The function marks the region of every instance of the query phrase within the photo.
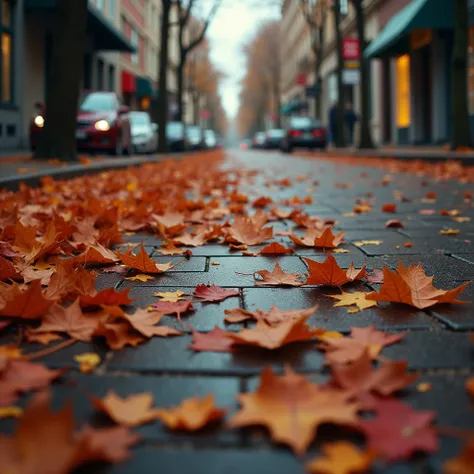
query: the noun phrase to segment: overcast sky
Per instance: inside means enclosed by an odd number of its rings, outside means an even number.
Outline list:
[[[214,21],[210,26],[208,34],[211,44],[211,53],[214,63],[230,77],[222,84],[221,91],[223,99],[223,104],[229,117],[235,116],[238,108],[239,81],[245,73],[245,60],[242,54],[242,45],[254,35],[259,24],[266,20],[279,17],[279,9],[266,7],[256,8],[250,4],[257,0],[231,0],[232,6],[224,0],[222,5]],[[266,0],[261,0],[262,5]]]

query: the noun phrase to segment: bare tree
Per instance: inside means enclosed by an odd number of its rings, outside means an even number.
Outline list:
[[[311,46],[314,56],[314,66],[316,94],[315,97],[315,116],[318,120],[322,118],[322,102],[321,98],[322,90],[321,65],[323,60],[324,44],[325,31],[327,15],[327,0],[299,0],[303,15],[310,30],[311,40]]]
[[[214,0],[211,8],[200,28],[200,30],[196,36],[191,35],[187,42],[185,39],[185,32],[190,23],[193,8],[197,4],[196,0],[175,0],[178,11],[178,23],[177,21],[178,31],[179,59],[178,65],[176,70],[177,74],[177,93],[178,105],[177,120],[182,122],[184,114],[184,72],[186,61],[190,52],[203,41],[209,26],[216,14],[222,0]],[[188,3],[185,5],[185,1]]]
[[[341,17],[341,9],[340,0],[333,0],[334,21],[336,40],[336,48],[338,61],[337,62],[337,79],[338,99],[338,103],[336,111],[336,125],[334,141],[336,147],[345,147],[344,124],[344,114],[343,77],[344,62],[343,55],[342,34],[340,29]]]
[[[159,152],[164,153],[167,151],[166,129],[168,114],[168,97],[167,93],[168,87],[167,81],[168,75],[169,39],[170,19],[170,13],[172,4],[172,0],[162,0],[162,11],[161,18],[160,41],[159,64],[158,77],[159,75],[159,92],[157,104],[156,116],[159,128],[159,141],[158,148]]]
[[[52,38],[52,55],[46,94],[46,118],[41,136],[35,156],[39,158],[53,158],[65,161],[75,160],[77,156],[75,131],[76,132],[77,111],[83,68],[84,51],[86,39],[87,7],[87,0],[71,0],[57,3],[54,13],[54,22]]]
[[[467,68],[468,36],[468,0],[453,0],[454,12],[454,37],[452,67],[452,116],[453,130],[452,135],[451,148],[455,149],[459,147],[471,147],[471,140],[468,105]]]

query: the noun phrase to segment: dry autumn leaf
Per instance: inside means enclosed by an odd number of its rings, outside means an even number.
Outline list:
[[[117,291],[113,288],[108,288],[96,293],[94,291],[94,294],[81,296],[80,301],[80,305],[83,307],[110,306],[117,306],[126,305],[134,301],[134,300],[128,297],[128,294],[131,288],[127,288],[121,291]]]
[[[297,274],[291,273],[285,273],[280,266],[279,262],[277,261],[273,270],[271,271],[266,270],[262,270],[255,272],[263,279],[260,280],[255,279],[255,286],[276,286],[280,285],[285,286],[300,286],[303,284],[300,280],[302,276]]]
[[[118,253],[116,254],[127,267],[132,268],[146,274],[155,274],[162,273],[176,267],[179,263],[172,265],[171,263],[163,264],[159,264],[155,261],[150,258],[146,252],[144,248],[143,243],[141,243],[139,252],[135,256],[133,253],[133,249],[130,249],[126,252],[122,254]]]
[[[269,367],[262,370],[259,386],[255,393],[242,393],[237,396],[242,408],[229,422],[229,427],[236,427],[260,425],[267,427],[273,440],[290,446],[296,454],[300,455],[304,453],[316,434],[319,424],[330,423],[347,425],[355,423],[357,419],[356,414],[359,408],[356,403],[348,402],[346,395],[338,391],[327,389],[323,390],[317,385],[310,382],[303,376],[295,373],[287,367],[283,376],[276,376]]]
[[[443,465],[444,470],[443,471],[444,474],[472,474],[473,470],[474,462],[474,438],[465,443],[460,454],[453,458],[447,460]]]
[[[204,284],[200,284],[194,289],[193,295],[200,298],[199,302],[219,302],[229,297],[235,296],[239,296],[239,290],[227,289],[222,288],[215,285],[208,286]]]
[[[234,350],[234,341],[227,336],[233,333],[223,330],[216,325],[213,330],[209,332],[199,332],[192,329],[192,336],[193,338],[192,343],[188,348],[198,352],[206,351],[217,352],[230,352]]]
[[[129,314],[123,313],[123,319],[129,322],[132,328],[145,337],[150,338],[155,336],[164,337],[182,335],[181,331],[165,326],[157,326],[156,324],[160,321],[164,314],[159,312],[150,312],[139,307],[133,314]]]
[[[289,236],[292,241],[297,244],[302,246],[320,248],[334,249],[338,247],[342,241],[344,237],[344,232],[334,235],[330,227],[326,227],[323,231],[313,228],[309,228],[306,233],[303,239],[298,238],[297,236],[291,235]]]
[[[271,227],[263,228],[264,222],[260,223],[250,217],[236,216],[233,224],[229,227],[226,239],[227,242],[235,244],[252,245],[257,245],[269,240],[273,237],[273,228]]]
[[[161,298],[160,299],[160,301],[165,302],[177,302],[181,300],[185,300],[185,298],[183,298],[184,292],[180,290],[177,290],[173,292],[155,292],[153,296]]]
[[[340,295],[324,295],[338,300],[338,302],[334,304],[334,307],[349,306],[356,305],[359,310],[363,310],[372,307],[377,306],[377,302],[366,298],[367,293],[363,292],[359,292],[347,293],[342,291]]]
[[[368,472],[376,456],[376,452],[366,451],[362,451],[351,443],[344,441],[339,441],[331,444],[325,444],[322,449],[324,457],[315,458],[306,465],[306,470],[312,474],[360,474]]]
[[[402,262],[399,262],[397,270],[392,272],[386,265],[383,269],[383,284],[379,292],[372,292],[367,294],[367,298],[371,300],[400,303],[404,303],[419,309],[424,309],[439,303],[462,303],[455,298],[468,286],[469,281],[452,290],[438,290],[432,284],[433,277],[427,277],[421,265],[421,264],[405,267]]]
[[[231,310],[226,310],[223,312],[227,315],[224,322],[231,323],[239,323],[251,319],[258,321],[263,321],[272,326],[285,322],[297,320],[303,317],[308,317],[314,314],[318,307],[318,305],[308,308],[296,310],[280,310],[274,305],[272,305],[269,311],[265,311],[258,309],[253,312],[239,308],[235,308]]]
[[[232,339],[235,345],[247,345],[260,347],[271,350],[277,349],[285,345],[295,342],[309,341],[324,333],[324,330],[316,328],[311,328],[305,323],[309,316],[303,316],[298,319],[283,322],[275,326],[271,326],[262,320],[257,321],[255,328],[249,329],[243,329],[237,333],[230,333],[226,336]]]
[[[126,277],[125,280],[133,281],[137,281],[146,282],[150,280],[153,280],[154,278],[153,276],[144,274],[137,274],[137,275],[130,277]]]
[[[184,400],[176,407],[168,409],[156,409],[158,417],[169,429],[176,430],[195,431],[201,429],[207,425],[221,419],[225,416],[227,410],[218,408],[214,404],[214,399],[212,393],[202,398],[195,397]]]
[[[263,255],[272,255],[291,254],[295,252],[291,249],[287,248],[279,243],[277,242],[273,242],[263,248],[258,254]]]
[[[194,311],[195,309],[191,301],[186,301],[170,302],[161,300],[152,304],[150,307],[153,310],[160,312],[164,314],[182,314],[188,311]]]
[[[79,368],[82,373],[90,373],[100,364],[101,360],[99,355],[95,353],[85,353],[74,356],[74,360],[79,363]]]
[[[91,400],[93,405],[96,409],[105,413],[115,422],[120,425],[131,427],[135,427],[158,419],[159,415],[159,409],[152,408],[154,401],[152,393],[143,393],[132,395],[122,398],[113,391],[109,391],[105,397],[101,399],[91,396]]]

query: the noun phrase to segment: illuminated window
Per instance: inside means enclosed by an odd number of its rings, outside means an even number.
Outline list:
[[[408,55],[404,55],[397,58],[396,63],[396,81],[397,115],[397,127],[401,128],[405,128],[409,126],[411,122],[410,97],[410,59]]]
[[[1,0],[0,19],[0,102],[11,102],[13,98],[12,87],[13,82],[12,80],[13,72],[12,68],[13,64],[13,32],[12,28],[13,24],[13,8],[11,0]]]

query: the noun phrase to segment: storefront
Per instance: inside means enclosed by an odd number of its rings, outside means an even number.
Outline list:
[[[452,0],[413,0],[407,6],[394,15],[364,53],[367,58],[382,60],[382,140],[387,143],[420,145],[425,144],[441,144],[449,141],[450,133],[449,119],[450,115],[451,52],[452,48],[454,18]]]

